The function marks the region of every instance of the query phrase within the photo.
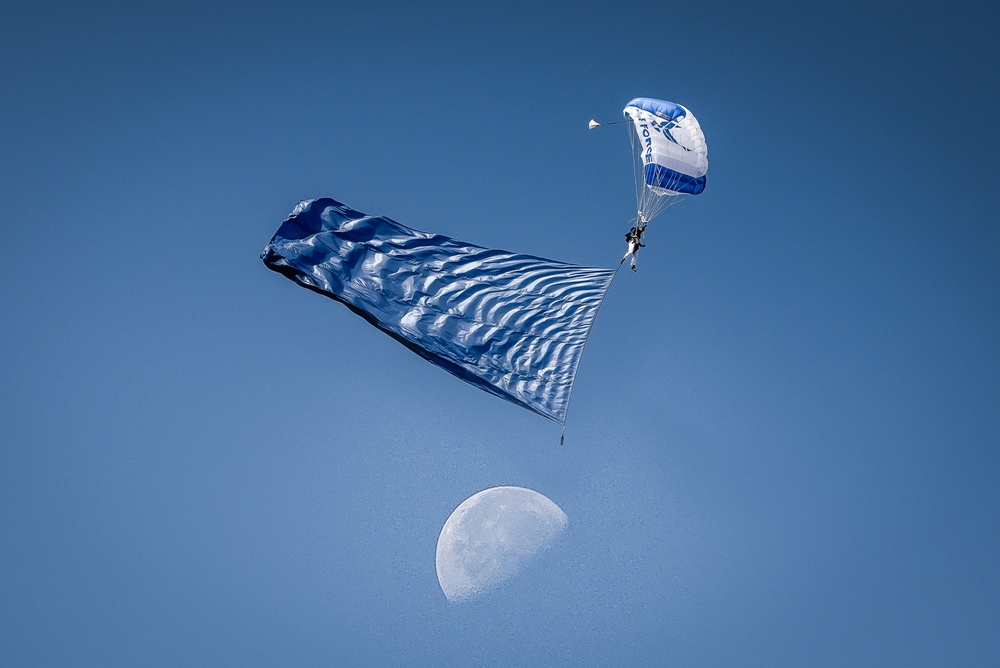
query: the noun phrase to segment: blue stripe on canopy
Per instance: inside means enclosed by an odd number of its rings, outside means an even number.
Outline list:
[[[698,177],[687,175],[657,164],[649,163],[644,166],[644,178],[647,185],[653,187],[663,188],[675,193],[680,193],[696,195],[704,191],[707,180],[705,175]]]
[[[668,101],[651,98],[640,97],[632,100],[625,107],[635,107],[671,120],[676,120],[684,117],[686,113],[683,107],[674,103]]]
[[[564,425],[581,354],[598,310],[614,276],[615,270],[573,265],[547,259],[488,248],[414,230],[388,218],[368,216],[329,198],[301,202],[282,224],[260,256],[267,266],[302,285],[341,303],[424,358],[469,383]]]

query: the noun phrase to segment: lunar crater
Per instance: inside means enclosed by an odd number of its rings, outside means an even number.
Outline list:
[[[444,524],[437,543],[436,568],[439,583],[447,599],[455,603],[470,600],[494,588],[514,575],[530,560],[553,544],[565,530],[568,520],[564,512],[553,502],[542,494],[523,487],[505,486],[486,489],[471,496],[455,509]]]

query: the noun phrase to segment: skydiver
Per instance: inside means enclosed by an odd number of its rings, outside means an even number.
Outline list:
[[[626,233],[625,237],[628,244],[627,252],[621,260],[620,265],[631,256],[631,261],[630,265],[633,272],[636,272],[636,261],[638,250],[646,245],[642,241],[642,235],[646,227],[647,222],[640,218],[641,223],[637,221],[637,223]]]

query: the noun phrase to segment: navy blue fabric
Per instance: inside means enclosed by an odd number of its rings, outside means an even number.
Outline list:
[[[421,356],[467,382],[564,425],[571,392],[583,349],[599,308],[616,270],[573,265],[538,257],[485,248],[438,235],[417,231],[384,217],[369,216],[328,198],[300,203],[260,254],[265,265],[310,289],[338,301]]]
[[[686,116],[685,110],[679,105],[668,101],[650,98],[641,97],[631,100],[625,107],[635,107],[671,120],[676,120]]]
[[[644,173],[645,183],[650,186],[664,188],[673,192],[697,195],[704,191],[707,180],[706,176],[694,177],[687,175],[657,164],[649,163],[644,166]]]

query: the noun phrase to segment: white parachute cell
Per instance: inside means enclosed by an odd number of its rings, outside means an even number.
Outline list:
[[[671,102],[649,98],[636,98],[629,102],[622,112],[634,131],[629,133],[632,141],[636,188],[637,212],[641,222],[647,221],[683,196],[700,194],[705,189],[708,166],[708,149],[704,134],[695,116],[685,107]]]

